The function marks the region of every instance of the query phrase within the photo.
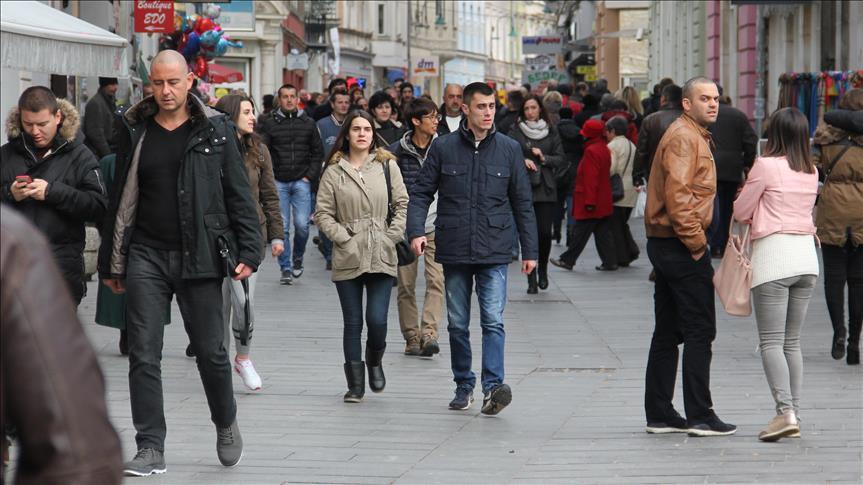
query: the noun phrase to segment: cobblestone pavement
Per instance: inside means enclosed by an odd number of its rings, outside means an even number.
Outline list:
[[[723,419],[740,426],[736,436],[694,439],[680,434],[656,436],[644,434],[643,393],[644,370],[653,326],[652,284],[646,280],[650,268],[645,251],[633,267],[612,273],[596,273],[597,256],[591,244],[572,273],[553,267],[549,289],[532,298],[525,294],[526,281],[514,264],[510,267],[509,298],[505,317],[507,382],[513,387],[514,403],[497,417],[482,417],[476,404],[467,413],[447,410],[453,389],[445,324],[441,331],[441,354],[432,360],[403,356],[394,293],[389,316],[388,352],[384,362],[388,383],[384,394],[367,393],[363,404],[347,405],[341,400],[345,387],[342,367],[340,306],[319,253],[310,244],[304,275],[291,287],[279,286],[276,261],[265,262],[257,289],[257,321],[251,356],[265,383],[262,392],[247,392],[238,376],[233,379],[246,449],[242,464],[229,470],[219,466],[215,452],[215,435],[194,361],[183,355],[187,340],[176,305],[165,335],[163,373],[168,433],[166,446],[167,474],[126,483],[178,484],[385,483],[861,483],[861,446],[863,442],[863,371],[829,357],[831,331],[820,282],[802,335],[806,378],[802,401],[803,437],[764,444],[755,437],[772,416],[773,404],[761,367],[753,318],[729,318],[720,308],[711,386],[716,410]],[[93,284],[79,312],[107,376],[109,409],[122,439],[126,459],[134,454],[134,433],[130,413],[126,360],[117,351],[118,331],[93,324],[96,291]],[[479,324],[474,303],[474,369],[479,367]],[[632,220],[633,230],[643,246],[642,220]],[[679,386],[674,405],[683,410]],[[552,255],[560,254],[563,246],[554,246]]]

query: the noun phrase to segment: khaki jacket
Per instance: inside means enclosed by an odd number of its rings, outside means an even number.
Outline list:
[[[379,148],[372,152],[359,170],[354,169],[340,152],[336,152],[328,163],[323,173],[317,195],[315,221],[321,231],[333,242],[332,281],[350,280],[366,273],[383,273],[395,277],[397,273],[397,259],[395,244],[404,238],[408,196],[398,165],[390,152]],[[386,226],[388,196],[383,167],[384,163],[388,163],[392,188],[392,201],[395,214],[389,227]]]
[[[716,170],[710,147],[710,133],[685,114],[670,125],[661,140],[656,152],[650,173],[645,218],[647,237],[668,238],[676,237],[685,244],[691,253],[695,254],[707,249],[706,229],[711,224],[714,198],[716,191]]]
[[[829,176],[825,181],[818,201],[816,218],[817,234],[823,244],[844,247],[850,234],[853,246],[863,245],[863,147],[860,143],[863,139],[863,135],[851,139],[853,144],[835,164]],[[834,160],[846,146],[836,142],[820,146],[820,152],[816,152],[815,162],[822,170],[826,170],[829,163]],[[820,141],[816,135],[816,143]]]

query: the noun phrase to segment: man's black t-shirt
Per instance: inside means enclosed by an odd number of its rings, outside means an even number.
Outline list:
[[[147,128],[141,149],[138,171],[139,183],[139,198],[135,229],[131,241],[158,249],[171,250],[181,250],[178,196],[178,183],[180,167],[191,130],[191,124],[189,120],[172,131],[166,130],[153,119],[147,122]]]

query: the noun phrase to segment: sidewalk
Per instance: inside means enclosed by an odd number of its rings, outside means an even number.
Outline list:
[[[753,318],[731,318],[718,308],[718,335],[714,345],[712,388],[715,408],[722,419],[740,426],[736,436],[694,439],[680,434],[655,436],[644,433],[643,395],[644,371],[653,324],[652,284],[646,280],[650,269],[645,250],[633,267],[612,273],[596,273],[597,256],[591,242],[572,273],[552,267],[550,288],[533,299],[525,293],[526,279],[511,265],[505,324],[507,330],[506,377],[513,390],[513,404],[495,418],[480,415],[481,391],[476,391],[477,402],[467,413],[447,410],[453,389],[445,321],[441,326],[441,354],[432,360],[403,356],[394,292],[389,317],[388,352],[384,360],[388,384],[384,394],[367,393],[363,404],[343,404],[345,385],[342,367],[341,314],[336,292],[314,246],[307,248],[306,273],[290,287],[279,286],[277,264],[270,257],[261,269],[257,290],[257,318],[251,355],[265,385],[260,393],[248,393],[237,375],[234,381],[246,454],[238,468],[220,467],[215,452],[215,435],[194,361],[183,354],[188,342],[176,304],[165,334],[163,375],[168,433],[166,447],[167,474],[126,483],[171,484],[386,483],[862,483],[861,452],[863,445],[863,368],[830,359],[831,331],[820,281],[811,304],[803,336],[805,379],[802,403],[803,437],[765,445],[756,436],[773,415],[773,403],[762,370]],[[78,312],[98,353],[108,384],[109,411],[122,439],[126,460],[135,453],[127,379],[128,363],[117,351],[118,331],[93,324],[96,292],[93,284]],[[480,370],[478,311],[473,304],[474,370]],[[644,244],[642,219],[631,223],[639,244]],[[679,383],[674,406],[683,409]],[[563,246],[553,246],[552,255],[560,254]]]

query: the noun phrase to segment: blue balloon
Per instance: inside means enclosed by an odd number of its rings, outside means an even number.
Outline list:
[[[223,31],[209,30],[200,35],[200,45],[208,47],[215,47],[218,43],[220,39],[224,32]]]
[[[200,36],[195,32],[188,33],[187,42],[183,50],[183,54],[186,59],[190,59],[195,58],[200,48]]]

